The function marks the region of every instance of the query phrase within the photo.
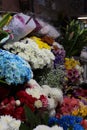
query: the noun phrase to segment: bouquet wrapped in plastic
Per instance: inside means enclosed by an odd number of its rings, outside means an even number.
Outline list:
[[[12,32],[10,33],[12,33],[14,37],[13,41],[17,41],[24,37],[34,30],[36,27],[36,26],[35,22],[31,16],[28,16],[22,13],[17,13],[19,14],[15,14],[12,18],[9,24],[5,27],[4,26],[4,30],[8,30]]]

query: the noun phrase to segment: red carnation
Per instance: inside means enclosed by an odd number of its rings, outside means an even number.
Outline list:
[[[14,112],[15,107],[16,103],[15,105],[15,101],[14,97],[9,97],[11,98],[7,98],[2,101],[0,105],[0,114],[3,115],[3,114],[6,115],[12,115]]]
[[[17,93],[17,97],[18,97],[22,105],[23,103],[25,105],[26,104],[33,112],[35,109],[34,104],[37,99],[28,94],[24,91],[22,91],[24,90],[20,91]]]
[[[25,114],[24,109],[23,107],[17,107],[14,112],[12,116],[17,119],[20,119],[21,121],[25,121],[25,116],[24,112]]]

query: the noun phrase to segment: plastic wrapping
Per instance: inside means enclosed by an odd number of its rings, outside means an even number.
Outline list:
[[[17,41],[23,38],[30,33],[36,28],[36,24],[31,16],[28,16],[22,13],[17,13],[19,14],[14,15],[12,19],[8,25],[8,26],[5,27],[4,30],[10,30],[14,37],[12,40],[13,41]]]

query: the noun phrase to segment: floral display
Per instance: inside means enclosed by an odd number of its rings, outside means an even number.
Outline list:
[[[81,101],[79,107],[75,108],[72,112],[72,115],[79,116],[81,116],[85,118],[87,117],[87,105],[86,105],[83,103]]]
[[[32,130],[63,130],[63,128],[61,127],[56,126],[58,125],[51,127],[43,125],[40,125],[38,126],[34,129]]]
[[[73,58],[65,58],[65,65],[67,76],[68,81],[71,83],[76,83],[74,84],[79,83],[83,82],[82,73],[83,73],[83,69],[80,65],[80,62],[76,60]]]
[[[80,62],[76,60],[73,58],[65,58],[65,66],[67,70],[68,70],[72,69],[76,67],[76,65],[80,65]]]
[[[63,126],[63,130],[74,129],[74,130],[81,129],[79,130],[84,130],[83,126],[81,125],[81,121],[84,120],[80,117],[76,116],[73,116],[69,115],[71,116],[67,115],[65,116],[63,116],[59,119],[54,117],[49,119],[49,125],[51,126],[56,123],[57,124],[61,126],[62,128]]]
[[[21,121],[20,120],[16,120],[16,119],[8,115],[4,115],[6,116],[1,116],[0,119],[0,129],[3,130],[19,130],[20,124],[21,126]]]
[[[84,68],[82,62],[80,61],[80,57],[75,56],[75,54],[79,54],[79,50],[83,47],[75,50],[75,43],[69,51],[66,52],[67,48],[68,48],[72,45],[70,42],[74,43],[78,40],[80,43],[80,38],[77,34],[79,35],[79,32],[84,35],[83,37],[81,34],[81,38],[85,37],[84,32],[86,33],[86,30],[82,30],[82,33],[80,31],[79,24],[72,21],[70,26],[66,26],[71,28],[71,32],[65,32],[65,39],[61,32],[61,36],[60,43],[58,36],[60,35],[56,28],[52,26],[48,23],[38,18],[21,13],[19,13],[12,16],[8,14],[0,21],[1,32],[0,39],[3,40],[4,33],[2,37],[2,32],[6,32],[10,37],[0,46],[0,130],[79,130],[87,130],[87,83],[84,82]],[[72,32],[74,24],[77,24],[75,29],[76,30]],[[69,44],[67,43],[71,44],[69,46],[65,46]],[[62,41],[66,41],[63,44]],[[74,35],[76,31],[76,36]],[[13,37],[11,40],[11,35]],[[75,41],[71,40],[75,39]],[[71,56],[73,57],[66,57]]]
[[[60,35],[59,39],[58,37],[60,44],[62,44],[66,52],[66,56],[69,57],[76,56],[80,56],[81,51],[84,46],[87,46],[87,41],[86,37],[87,33],[87,30],[84,25],[85,25],[84,23],[79,21],[80,20],[73,19],[72,20],[68,20],[66,23],[66,26],[63,28],[61,30],[62,35]]]
[[[84,120],[82,120],[81,124],[86,130],[87,128],[87,120],[85,118]]]
[[[19,84],[23,84],[23,83],[28,81],[32,78],[33,74],[29,64],[24,60],[20,57],[9,52],[4,50],[0,50],[0,79],[4,80],[7,84],[12,84],[16,85]]]
[[[62,66],[56,66],[56,70],[55,68],[51,70],[46,74],[41,76],[41,79],[39,83],[42,85],[43,84],[47,84],[52,87],[56,87],[55,86],[59,88],[62,88],[62,83],[63,85],[65,75],[66,75],[64,71],[64,67]]]
[[[53,54],[55,55],[54,66],[55,68],[58,64],[63,65],[64,64],[65,52],[65,51],[62,47],[61,49],[55,50],[53,50]]]
[[[56,111],[55,111],[58,104],[61,104],[63,101],[63,94],[61,90],[62,89],[56,88],[52,88],[47,85],[38,86],[40,85],[34,80],[31,81],[30,79],[29,84],[29,85],[33,87],[30,89],[31,88],[26,88],[25,90],[27,94],[32,96],[33,97],[38,99],[40,101],[36,103],[38,103],[42,102],[42,107],[48,110],[49,111],[49,115],[52,116],[54,116],[56,113]]]
[[[50,51],[51,48],[47,43],[43,42],[40,38],[33,36],[34,37],[30,37],[38,44],[38,46],[41,50],[42,48],[49,49]]]
[[[31,79],[27,85],[28,85],[26,89],[25,87],[25,90],[19,90],[15,95],[15,97],[13,97],[5,98],[0,104],[0,115],[10,115],[15,118],[20,120],[23,121],[25,120],[24,107],[26,104],[30,110],[31,109],[32,112],[35,112],[37,110],[42,110],[43,112],[48,111],[48,113],[50,116],[54,116],[56,113],[56,109],[57,105],[62,103],[63,99],[63,95],[61,90],[56,88],[50,88],[49,86],[43,85],[42,87],[40,86],[39,85],[35,80]],[[50,98],[49,96],[50,94]]]
[[[29,38],[27,38],[25,39],[20,42],[16,42],[12,44],[10,44],[4,45],[4,47],[5,49],[10,51],[11,52],[15,54],[17,54],[23,58],[30,63],[33,69],[43,68],[43,67],[47,65],[48,66],[50,65],[55,58],[55,57],[51,51],[47,49],[43,48],[44,49],[39,49],[38,45],[33,40]]]
[[[79,99],[73,98],[75,97],[69,98],[71,97],[65,97],[63,101],[63,103],[60,109],[60,113],[63,115],[70,115],[74,109],[79,107]]]

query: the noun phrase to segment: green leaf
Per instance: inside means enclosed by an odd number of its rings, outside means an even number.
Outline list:
[[[73,20],[69,23],[68,24],[65,29],[63,33],[60,37],[59,40],[61,41],[59,41],[63,46],[66,52],[66,56],[70,56],[68,57],[73,56],[79,56],[83,47],[87,45],[87,29],[83,26],[82,22],[81,24],[78,20]]]
[[[29,130],[33,130],[33,128],[34,128],[38,125],[43,124],[47,125],[48,123],[49,116],[48,113],[44,113],[43,115],[42,111],[38,110],[34,112],[32,111],[31,110],[31,109],[26,106],[24,107],[25,111],[26,123],[26,124],[22,124],[21,127],[21,129],[19,130],[27,130],[27,126],[25,125],[28,124],[29,128]],[[22,129],[23,128],[25,129]]]
[[[30,128],[33,128],[35,125],[35,115],[33,111],[32,113],[32,111],[29,107],[25,106],[24,107],[25,112],[26,122],[28,122],[30,124]]]
[[[0,41],[4,38],[8,36],[8,33],[6,31],[0,30]]]
[[[26,124],[22,123],[21,124],[21,125],[19,129],[20,130],[33,130],[29,128]]]
[[[48,125],[49,115],[50,114],[46,113],[43,115],[43,124]]]
[[[11,15],[9,14],[11,13],[7,13],[2,19],[0,22],[0,28],[3,28],[5,26],[9,19]]]

